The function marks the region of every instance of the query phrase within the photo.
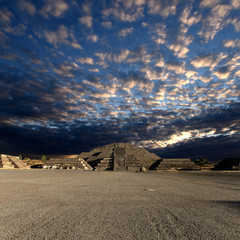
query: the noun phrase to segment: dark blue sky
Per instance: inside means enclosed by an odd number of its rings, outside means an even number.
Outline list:
[[[210,160],[220,160],[222,157],[240,155],[240,137],[239,133],[240,111],[239,103],[240,99],[240,0],[201,0],[197,1],[169,0],[117,0],[113,1],[103,0],[90,1],[64,0],[14,0],[0,2],[0,153],[63,154],[79,153],[102,145],[114,142],[129,142],[156,152],[161,156],[174,157],[206,157]]]

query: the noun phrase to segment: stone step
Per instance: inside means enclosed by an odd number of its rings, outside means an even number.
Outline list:
[[[114,161],[112,160],[101,160],[100,163],[112,163]]]
[[[113,170],[113,167],[109,166],[110,167],[98,167],[98,166],[94,169],[99,170],[104,170],[102,171],[109,170]]]
[[[102,164],[100,163],[96,166],[99,167],[112,167],[112,164]]]
[[[113,157],[106,157],[108,158],[103,158],[103,160],[108,160],[112,161],[113,159]]]

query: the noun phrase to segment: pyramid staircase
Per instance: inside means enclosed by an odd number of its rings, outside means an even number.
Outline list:
[[[139,160],[133,155],[126,155],[125,160],[126,170],[130,171],[134,171],[137,172],[141,171],[141,164]]]
[[[24,169],[31,168],[28,165],[20,160],[19,157],[9,155],[1,154],[1,160],[3,169],[4,168],[19,168]]]
[[[111,157],[106,157],[101,160],[100,161],[95,167],[95,170],[105,171],[106,170],[113,170],[113,156],[109,156]]]
[[[5,168],[12,169],[16,167],[13,163],[12,160],[11,162],[7,155],[3,154],[1,154],[2,165],[4,169]]]
[[[80,158],[79,159],[79,160],[84,170],[90,171],[94,170],[93,169],[84,159]]]
[[[169,171],[174,170],[199,170],[199,167],[193,162],[189,159],[185,158],[187,159],[162,159],[159,164],[156,168],[156,170],[165,170]]]

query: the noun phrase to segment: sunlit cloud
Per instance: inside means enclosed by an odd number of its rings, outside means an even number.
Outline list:
[[[87,38],[87,40],[89,40],[93,42],[97,42],[99,38],[98,37],[96,34],[92,34],[94,35],[89,35]]]
[[[125,37],[129,34],[133,32],[134,29],[131,27],[132,28],[127,28],[121,29],[118,33],[119,36],[121,37]]]
[[[141,7],[142,3],[141,1],[129,1],[122,0],[118,1],[115,1],[112,7],[104,9],[102,12],[104,17],[114,16],[117,19],[126,22],[131,22],[135,21],[139,18],[143,16],[143,7]]]
[[[106,22],[102,22],[101,24],[103,27],[110,28],[112,27],[112,23],[108,21],[104,21]]]
[[[10,23],[12,18],[13,18],[13,13],[11,12],[7,9],[3,9],[1,10],[0,11],[0,20],[1,22],[5,22]]]
[[[77,61],[82,64],[85,64],[94,65],[94,60],[92,58],[88,57],[78,57],[80,58],[76,58],[76,62]]]
[[[67,11],[69,6],[68,5],[65,1],[61,0],[47,0],[45,5],[44,6],[40,11],[41,14],[45,17],[49,17],[51,15],[55,17],[60,17],[66,11]]]
[[[233,40],[229,39],[231,40],[224,40],[223,43],[224,47],[231,48],[240,47],[240,40],[236,39],[237,40]]]
[[[198,33],[201,37],[205,39],[206,42],[210,40],[209,39],[213,40],[213,39],[217,33],[221,30],[222,30],[225,25],[226,21],[226,18],[230,12],[231,8],[229,5],[217,5],[211,9],[211,12],[207,18],[203,19],[202,27],[200,31]]]
[[[150,0],[148,1],[147,2],[148,6],[150,15],[151,14],[158,14],[166,18],[167,17],[170,15],[175,15],[176,13],[177,6],[178,2],[178,0],[171,0],[166,2],[162,1],[154,0]]]
[[[30,2],[26,0],[20,0],[18,4],[20,9],[24,11],[26,11],[30,14],[32,15],[35,14],[36,10],[35,4],[34,6],[31,2]]]
[[[45,37],[47,42],[53,44],[56,48],[58,44],[59,43],[63,43],[67,44],[69,42],[68,40],[68,36],[69,36],[67,27],[63,26],[65,25],[60,25],[62,26],[59,26],[56,32],[48,30],[45,30],[44,33]]]
[[[89,28],[91,28],[93,23],[93,19],[92,16],[86,16],[79,18],[79,22]]]

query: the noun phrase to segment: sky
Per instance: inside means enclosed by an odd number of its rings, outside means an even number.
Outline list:
[[[224,157],[236,156],[240,155],[240,14],[240,0],[234,0],[117,0],[94,0],[90,1],[66,0],[0,0],[0,152],[11,154],[69,154],[80,153],[109,143],[126,142],[142,147],[156,153],[161,157],[177,157],[206,158],[211,161],[220,160]]]

